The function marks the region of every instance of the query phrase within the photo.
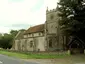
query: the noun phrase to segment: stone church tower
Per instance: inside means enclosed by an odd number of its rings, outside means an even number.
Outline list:
[[[61,35],[61,30],[60,29],[59,22],[60,18],[58,17],[58,13],[57,8],[49,11],[47,7],[46,14],[46,18],[45,27],[45,31],[46,35],[44,36],[46,36],[47,50],[50,51],[64,50],[65,49],[66,37]]]

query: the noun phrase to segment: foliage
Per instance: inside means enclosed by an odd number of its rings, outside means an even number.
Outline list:
[[[12,46],[14,37],[15,37],[18,32],[19,31],[23,31],[25,29],[22,29],[18,30],[11,30],[9,34],[8,33],[2,34],[0,34],[0,48],[4,48],[5,49],[9,48],[9,50]]]
[[[10,33],[10,35],[14,36],[12,37],[17,36],[15,35],[19,32],[16,30],[11,30]]]
[[[1,37],[0,42],[0,47],[2,48],[6,48],[4,49],[9,48],[11,47],[11,43],[10,43],[12,39],[12,36],[9,34],[5,34]]]
[[[61,27],[62,33],[69,35],[77,35],[81,33],[79,32],[82,32],[85,28],[85,1],[83,0],[60,0],[59,4],[58,2],[58,7],[59,15],[61,19],[60,19],[59,23]]]

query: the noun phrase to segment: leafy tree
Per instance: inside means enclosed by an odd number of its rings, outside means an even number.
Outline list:
[[[10,48],[11,48],[12,44],[11,45],[12,36],[9,34],[5,33],[0,39],[0,47],[5,49]]]
[[[60,0],[60,2],[58,4],[58,8],[60,19],[59,23],[61,27],[62,33],[66,34],[67,35],[76,35],[80,36],[82,32],[83,34],[85,31],[85,1],[81,0]]]
[[[2,34],[4,35],[0,34],[0,48],[4,48],[5,49],[9,48],[9,50],[12,46],[14,37],[16,36],[19,31],[24,31],[24,29],[19,29],[21,30],[11,30],[9,34],[8,33]]]
[[[21,29],[18,31],[25,31],[25,29]]]
[[[18,32],[18,30],[11,30],[10,33],[10,35],[14,36],[12,37],[14,38]]]

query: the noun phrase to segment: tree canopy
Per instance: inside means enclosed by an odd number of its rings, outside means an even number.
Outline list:
[[[18,30],[11,30],[9,34],[8,33],[0,34],[0,48],[4,48],[5,49],[9,48],[9,50],[12,46],[14,37],[16,36],[19,31],[23,31],[25,29],[22,29]]]
[[[60,19],[59,23],[61,27],[62,33],[66,34],[67,35],[78,35],[85,32],[85,1],[83,0],[60,0],[60,2],[58,4],[58,11],[60,12],[59,15]]]

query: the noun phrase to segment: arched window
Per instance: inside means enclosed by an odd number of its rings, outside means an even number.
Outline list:
[[[50,39],[49,42],[49,47],[52,47],[52,39]]]
[[[30,41],[30,47],[33,47],[33,41]]]

